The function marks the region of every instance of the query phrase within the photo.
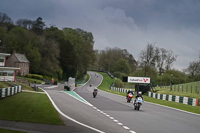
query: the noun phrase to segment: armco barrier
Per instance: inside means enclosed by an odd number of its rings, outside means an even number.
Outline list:
[[[11,96],[17,93],[21,92],[21,85],[18,86],[5,88],[0,89],[0,99],[10,96]]]
[[[150,97],[163,100],[172,101],[179,103],[181,103],[194,106],[198,106],[199,104],[199,99],[193,98],[184,97],[180,96],[169,95],[163,94],[159,94],[151,92],[149,92],[146,94]]]
[[[110,89],[116,91],[122,92],[123,93],[127,93],[129,91],[127,89],[119,88],[118,88],[111,86]],[[130,88],[130,90],[131,90],[131,89]]]

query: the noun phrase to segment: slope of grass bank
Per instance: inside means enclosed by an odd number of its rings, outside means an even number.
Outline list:
[[[17,131],[5,129],[0,128],[0,133],[24,133],[26,132]]]
[[[170,86],[155,87],[154,90],[157,93],[161,94],[174,95],[188,97],[192,98],[196,98],[200,99],[200,81],[196,82],[193,82],[181,84],[176,85],[172,85],[172,91],[170,91]]]
[[[59,125],[63,125],[63,123],[59,116],[57,112],[54,108],[50,102],[48,98],[45,94],[38,94],[25,92],[21,92],[13,96],[5,98],[0,100],[0,119],[3,120],[19,121],[26,122],[37,123],[50,124]]]
[[[21,85],[22,89],[22,90],[26,90],[33,91],[35,90],[31,87],[25,84],[18,82],[0,82],[0,89],[5,88],[11,87],[13,85]],[[38,90],[39,92],[43,92],[43,90],[39,89]],[[11,86],[11,84],[12,84],[12,85]]]
[[[143,95],[144,99],[144,101],[158,104],[163,105],[170,107],[176,108],[182,110],[194,113],[200,114],[200,106],[195,106],[187,105],[180,103],[173,102],[161,100],[149,97],[145,95]],[[112,93],[124,96],[126,96],[126,94],[125,93],[117,92],[119,91],[114,91],[109,88],[112,83],[113,79],[112,79],[105,73],[98,73],[101,74],[103,76],[103,80],[101,85],[97,88],[111,93]]]

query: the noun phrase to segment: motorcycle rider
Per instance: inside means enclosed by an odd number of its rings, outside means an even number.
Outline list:
[[[98,90],[97,88],[96,88],[94,88],[93,93],[94,98],[97,94]]]
[[[133,96],[134,94],[134,92],[130,90],[128,90],[126,97],[127,98],[128,98],[128,94],[131,93]]]
[[[94,88],[94,93],[95,91],[98,92],[98,89]]]
[[[135,97],[135,99],[133,105],[135,103],[137,98],[140,97],[141,97],[143,101],[142,92],[140,90]]]

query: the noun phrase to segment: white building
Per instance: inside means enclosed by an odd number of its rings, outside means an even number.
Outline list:
[[[6,57],[9,56],[10,56],[10,54],[4,53],[0,53],[0,81],[14,81],[15,83],[16,79],[16,70],[18,70],[21,68],[11,67],[5,67],[6,65]]]

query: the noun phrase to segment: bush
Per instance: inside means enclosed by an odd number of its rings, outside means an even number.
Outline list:
[[[42,75],[32,74],[28,74],[24,77],[31,78],[41,80],[43,79],[43,76]]]
[[[124,78],[122,77],[127,77],[127,74],[119,72],[114,72],[114,76],[120,79]]]
[[[32,78],[42,80],[43,78],[43,76],[42,75],[32,74]]]
[[[25,77],[30,78],[32,78],[32,74],[26,74]]]
[[[115,87],[122,88],[124,87],[124,83],[119,79],[118,79],[116,80],[115,81]]]
[[[50,81],[52,80],[52,77],[46,76],[43,77],[43,78]],[[55,81],[58,82],[58,78],[53,77],[54,81],[55,83]]]

